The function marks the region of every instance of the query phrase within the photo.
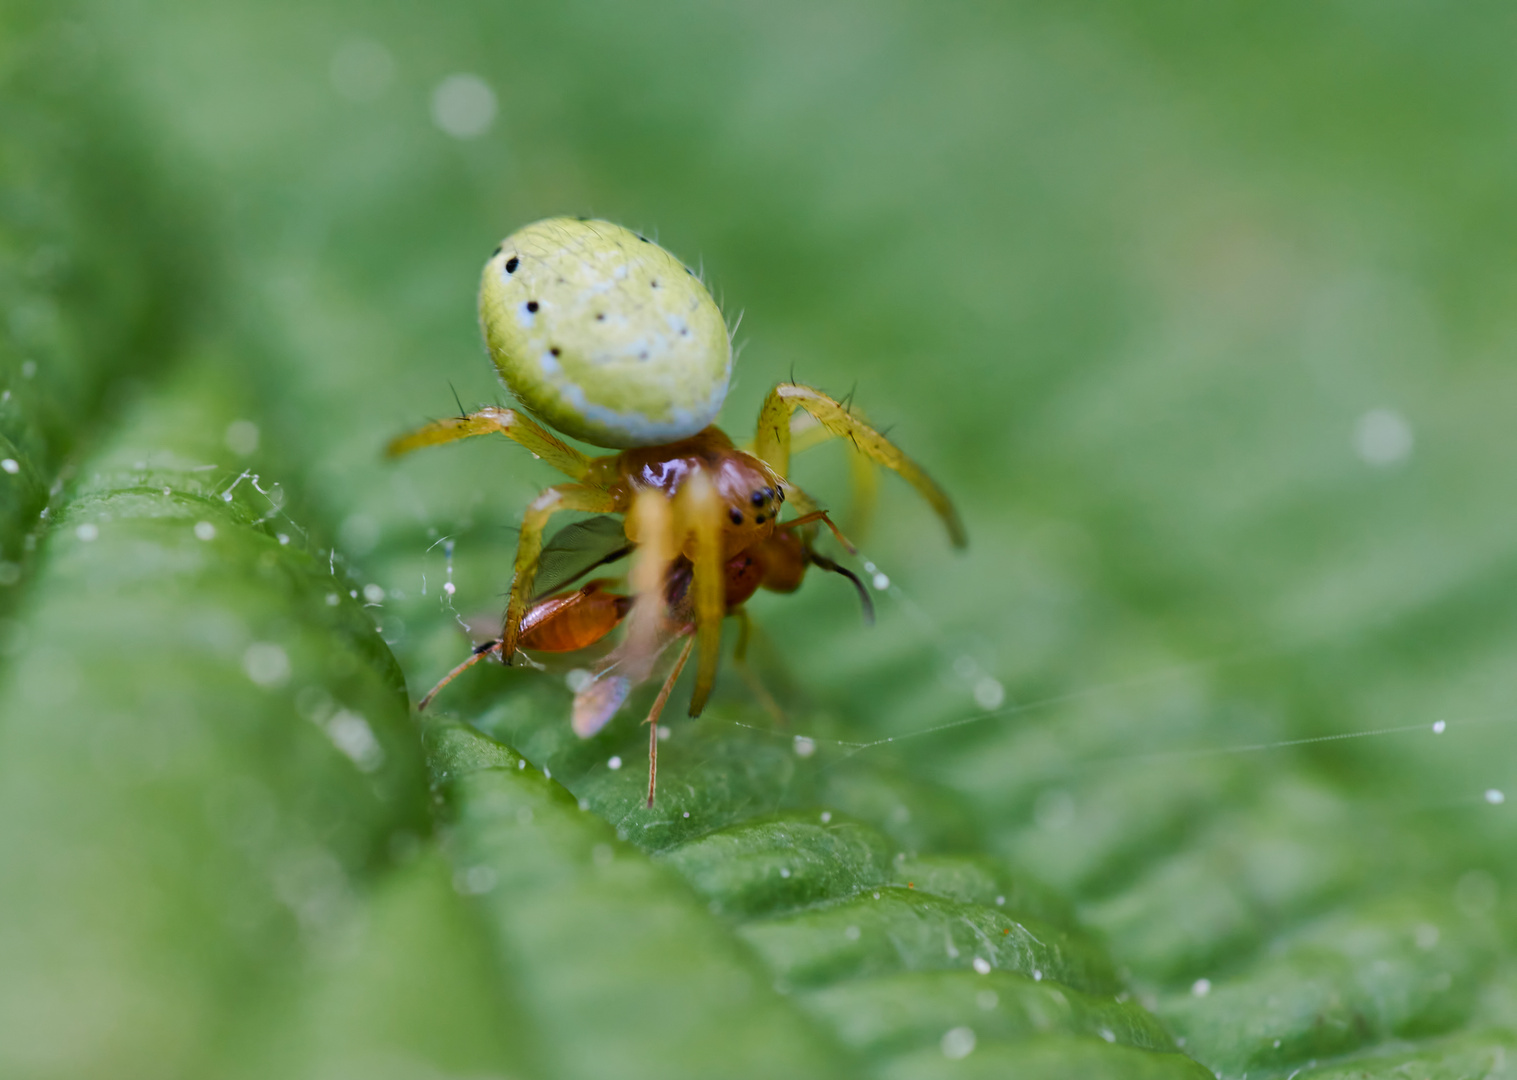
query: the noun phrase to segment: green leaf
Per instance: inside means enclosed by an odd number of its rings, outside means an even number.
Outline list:
[[[1480,1078],[1512,1073],[1512,691],[1512,337],[1508,15],[1496,8],[1288,5],[1248,14],[1162,5],[1015,6],[395,5],[0,0],[0,1075],[21,1077],[866,1076]],[[522,506],[554,476],[512,446],[480,440],[389,464],[380,449],[396,432],[498,392],[477,343],[470,296],[493,240],[526,220],[589,211],[645,228],[707,274],[751,339],[721,423],[741,441],[766,387],[784,376],[846,391],[954,493],[973,539],[959,558],[906,486],[887,480],[859,570],[877,594],[878,626],[863,629],[848,583],[816,574],[797,595],[755,598],[754,668],[787,713],[779,723],[729,668],[701,720],[664,713],[657,805],[645,807],[648,688],[592,740],[568,730],[568,662],[542,672],[477,665],[419,718],[410,705],[498,618]],[[483,78],[497,106],[487,132],[461,139],[442,90],[459,73]],[[798,479],[833,506],[846,500],[847,468],[834,447],[798,459]]]

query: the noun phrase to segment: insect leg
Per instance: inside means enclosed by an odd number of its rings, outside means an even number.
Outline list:
[[[471,656],[449,672],[425,695],[417,703],[418,712],[424,711],[435,696],[461,673],[486,657],[499,651],[500,641],[497,639],[475,648]]]
[[[578,510],[605,514],[615,508],[612,496],[604,491],[578,484],[560,484],[545,489],[529,505],[523,519],[515,562],[515,571],[502,633],[501,655],[509,664],[518,646],[521,623],[529,605],[545,528],[551,516],[560,510]]]
[[[657,767],[658,720],[674,686],[686,663],[695,644],[695,637],[689,637],[686,642],[652,706],[645,722],[650,726],[649,745],[649,778],[647,800],[647,807],[653,807],[655,794]]]
[[[841,545],[852,555],[858,555],[856,548],[831,520],[826,510],[814,510],[803,514],[799,517],[782,523],[777,528],[783,530],[789,530],[819,521],[824,523]]]
[[[474,413],[436,421],[392,440],[385,449],[389,457],[399,456],[424,447],[436,445],[484,434],[499,433],[517,442],[561,472],[575,480],[582,480],[588,472],[590,458],[567,445],[547,430],[518,411],[509,408],[485,407]]]

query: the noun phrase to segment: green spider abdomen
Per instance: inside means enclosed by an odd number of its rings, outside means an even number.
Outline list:
[[[628,229],[605,221],[555,218],[528,225],[509,236],[485,265],[479,299],[481,327],[493,361],[511,392],[526,409],[565,434],[600,447],[621,448],[656,445],[688,437],[712,424],[725,398],[731,371],[730,341],[721,313],[704,285],[672,254]]]

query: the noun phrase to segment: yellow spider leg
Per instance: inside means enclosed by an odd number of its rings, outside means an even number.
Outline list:
[[[798,416],[793,415],[790,420],[791,442],[791,454],[799,454],[829,441],[836,436],[808,413],[804,413]]]
[[[725,509],[714,485],[704,471],[696,469],[681,487],[678,495],[681,535],[687,537],[686,549],[693,566],[692,592],[696,625],[697,651],[697,674],[689,711],[692,717],[700,715],[713,688],[720,655],[721,624],[725,613],[725,585],[722,536]]]
[[[590,458],[567,445],[544,428],[518,411],[506,408],[486,407],[472,414],[439,420],[394,439],[387,446],[388,456],[399,456],[424,447],[436,445],[484,434],[499,433],[521,444],[536,456],[574,480],[583,480],[588,473]]]
[[[676,554],[669,503],[664,493],[652,490],[641,490],[635,497],[628,519],[635,523],[638,547],[629,576],[629,582],[634,599],[627,621],[628,628],[622,673],[637,682],[647,677],[666,640],[664,626],[667,604],[665,592],[669,566]]]
[[[747,650],[753,631],[752,621],[745,608],[740,607],[732,613],[737,619],[739,630],[734,652],[734,665],[759,703],[777,724],[783,727],[787,722],[787,716],[776,700],[763,684],[757,673],[747,659]]]
[[[546,526],[552,515],[563,510],[575,510],[606,514],[616,509],[613,497],[605,491],[579,484],[560,484],[545,489],[529,504],[523,519],[515,562],[515,570],[501,639],[501,656],[509,664],[514,656],[522,619],[529,605]]]
[[[790,415],[797,407],[803,408],[836,436],[848,439],[855,448],[878,464],[895,471],[915,487],[943,521],[955,546],[965,546],[967,539],[962,523],[946,493],[913,461],[882,435],[850,413],[838,402],[814,389],[796,384],[783,383],[776,386],[767,397],[761,410],[755,437],[755,452],[782,476],[788,473],[791,444]]]
[[[791,481],[782,479],[786,494],[786,504],[799,515],[803,516],[820,512],[820,504],[814,497]]]
[[[877,506],[879,479],[870,458],[851,444],[848,453],[850,476],[851,500],[845,524],[851,534],[862,540],[866,537]],[[791,418],[791,456],[796,455],[833,439],[837,436],[808,412]],[[862,413],[857,413],[858,419],[864,419]]]
[[[878,499],[879,477],[870,458],[856,450],[850,450],[849,457],[851,492],[851,501],[845,522],[850,532],[862,540],[866,538],[875,514]]]

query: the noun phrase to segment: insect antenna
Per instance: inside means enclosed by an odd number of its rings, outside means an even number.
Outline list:
[[[502,641],[497,639],[475,647],[471,656],[466,660],[455,667],[418,702],[418,711],[424,711],[430,702],[443,688],[464,671],[490,654],[499,652]]]
[[[827,557],[807,548],[807,555],[812,563],[822,569],[844,576],[853,584],[860,598],[863,610],[865,624],[872,626],[875,621],[875,611],[872,598],[863,582],[852,571]]]

